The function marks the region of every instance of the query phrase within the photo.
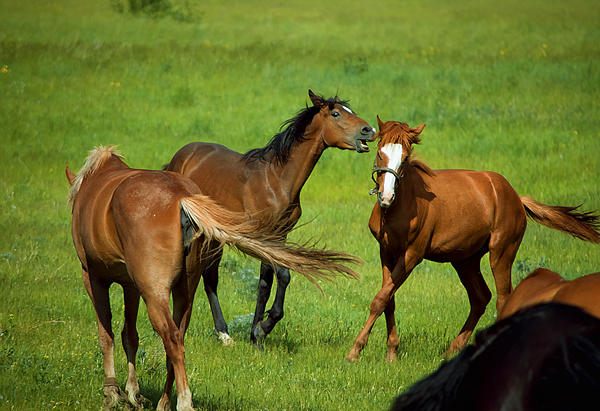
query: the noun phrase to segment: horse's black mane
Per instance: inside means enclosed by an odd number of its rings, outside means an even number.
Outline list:
[[[478,333],[474,345],[469,345],[454,358],[444,363],[428,377],[418,382],[396,399],[389,411],[473,411],[481,409],[478,401],[487,396],[497,401],[496,394],[504,392],[503,409],[556,411],[589,409],[587,404],[597,404],[600,400],[600,321],[576,307],[553,303],[548,303],[524,309]],[[506,374],[512,372],[519,373],[524,362],[534,375],[531,380],[517,378],[499,385],[496,393],[489,392],[494,373]],[[487,405],[499,405],[491,400]]]
[[[285,165],[289,159],[292,149],[305,140],[304,135],[306,129],[313,119],[315,115],[319,113],[321,109],[324,105],[328,105],[331,109],[336,104],[340,104],[349,108],[348,102],[341,100],[336,96],[328,99],[325,99],[319,96],[321,104],[311,106],[301,110],[292,118],[281,124],[280,132],[275,135],[265,147],[252,149],[247,152],[243,155],[242,160],[248,162],[256,160],[275,163],[279,165]]]

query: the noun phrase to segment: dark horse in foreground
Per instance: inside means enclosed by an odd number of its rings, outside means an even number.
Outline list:
[[[570,281],[564,279],[557,273],[544,268],[538,268],[521,281],[510,295],[502,309],[498,314],[498,320],[507,317],[522,308],[550,301],[577,306],[600,319],[600,273],[589,274]]]
[[[528,308],[498,322],[485,330],[477,333],[474,344],[468,346],[454,358],[444,363],[430,376],[416,383],[405,393],[398,397],[390,411],[584,411],[597,409],[600,402],[600,320],[573,306],[551,303]]]
[[[174,380],[177,386],[177,411],[192,411],[192,397],[185,370],[184,335],[189,324],[195,291],[208,259],[227,244],[269,264],[285,265],[307,276],[339,272],[354,277],[359,275],[340,263],[356,262],[357,258],[347,254],[294,245],[285,245],[285,231],[274,230],[270,222],[257,219],[247,220],[245,215],[224,209],[202,194],[196,184],[181,174],[171,172],[130,169],[112,147],[100,147],[91,152],[82,170],[76,175],[66,170],[70,185],[69,202],[72,206],[72,237],[82,268],[83,281],[97,314],[100,347],[102,352],[105,376],[103,409],[113,408],[126,399],[130,405],[139,408],[139,387],[134,366],[139,341],[136,325],[140,296],[144,299],[152,326],[162,339],[167,357],[167,377],[163,393],[157,407],[161,411],[171,410],[170,401]],[[109,288],[114,282],[123,286],[125,306],[122,342],[128,361],[127,396],[121,393],[114,368],[114,337],[112,329]],[[172,293],[173,315],[169,308]]]
[[[267,146],[241,154],[218,144],[196,142],[188,144],[178,151],[165,169],[181,173],[189,177],[199,186],[203,193],[222,206],[233,211],[257,214],[272,222],[274,229],[284,225],[294,226],[301,216],[300,192],[325,149],[332,147],[354,150],[360,153],[370,151],[366,143],[372,140],[376,130],[350,110],[346,102],[336,98],[325,99],[309,91],[309,96],[313,105],[301,111],[293,118],[284,123],[281,132],[274,136]],[[251,340],[258,344],[269,334],[284,314],[283,309],[286,289],[290,281],[289,266],[280,266],[275,269],[270,264],[261,264],[256,308],[251,333]],[[217,254],[203,275],[204,285],[209,301],[217,333],[224,343],[228,343],[230,339],[217,295],[218,269],[222,254]],[[274,272],[277,278],[277,292],[268,318],[264,320],[265,308],[271,292]]]
[[[381,314],[385,313],[388,337],[387,344],[387,360],[394,361],[399,343],[394,316],[395,306],[394,294],[423,259],[439,262],[451,262],[468,294],[471,309],[468,317],[458,336],[452,342],[446,353],[456,352],[465,346],[491,298],[491,293],[480,271],[480,260],[488,252],[498,296],[496,307],[499,312],[512,290],[511,279],[511,268],[526,228],[527,218],[585,241],[599,243],[598,216],[576,211],[578,207],[546,206],[529,197],[519,196],[506,180],[498,173],[463,170],[432,170],[422,162],[412,158],[412,145],[420,143],[420,134],[424,127],[412,128],[405,123],[389,121],[384,124],[379,118],[379,142],[373,172],[377,187],[373,191],[378,197],[369,221],[369,227],[380,245],[380,255],[383,272],[383,286],[372,301],[369,317],[347,357],[350,361],[359,359],[359,354],[366,344],[374,323]]]

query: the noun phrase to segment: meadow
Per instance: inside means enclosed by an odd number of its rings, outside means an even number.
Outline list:
[[[215,141],[241,152],[266,144],[284,122],[307,104],[309,88],[327,97],[337,94],[373,126],[377,118],[404,121],[413,126],[427,123],[418,155],[434,168],[461,168],[496,171],[504,175],[519,193],[553,205],[582,205],[589,210],[600,210],[600,1],[433,0],[381,1],[365,7],[365,1],[321,2],[310,0],[176,3],[178,13],[131,13],[125,1],[23,0],[0,3],[0,410],[98,409],[102,402],[103,373],[95,313],[81,281],[81,270],[71,239],[65,165],[77,172],[91,147],[116,143],[131,167],[156,169],[167,163],[178,149],[190,141]],[[385,363],[385,323],[380,318],[359,363],[347,363],[344,358],[367,317],[369,305],[381,282],[378,246],[366,227],[375,199],[368,196],[374,144],[369,154],[328,149],[303,189],[303,222],[313,221],[291,234],[294,239],[318,237],[322,244],[356,254],[365,260],[360,281],[340,280],[335,284],[322,284],[324,295],[299,275],[292,275],[283,318],[266,340],[264,353],[249,344],[248,331],[254,307],[259,263],[230,251],[222,262],[219,296],[236,345],[225,347],[216,339],[207,301],[202,289],[196,294],[194,315],[186,339],[187,368],[196,408],[201,410],[386,410],[395,396],[440,365],[443,353],[469,314],[467,295],[450,265],[423,262],[395,295],[400,345],[398,362]],[[513,269],[513,284],[541,264],[571,279],[600,269],[599,248],[530,222]],[[140,312],[138,370],[142,394],[156,406],[165,379],[164,350],[143,308]],[[125,358],[121,348],[122,292],[116,285],[111,290],[116,346],[117,375],[124,386]],[[496,314],[494,298],[477,329],[493,324]],[[481,268],[491,290],[495,292],[486,257]]]

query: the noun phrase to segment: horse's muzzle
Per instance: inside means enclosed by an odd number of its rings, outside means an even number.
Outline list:
[[[361,128],[360,136],[357,136],[355,140],[356,151],[360,153],[368,152],[370,151],[367,142],[371,142],[374,141],[375,129],[370,126],[365,126]]]
[[[394,200],[395,196],[393,193],[390,197],[384,197],[380,191],[378,194],[378,201],[379,205],[383,208],[389,208]]]

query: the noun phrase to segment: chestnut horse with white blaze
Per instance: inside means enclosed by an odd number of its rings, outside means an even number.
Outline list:
[[[97,313],[100,346],[103,356],[105,377],[103,409],[117,408],[119,402],[128,401],[131,406],[139,409],[139,387],[134,366],[139,341],[136,325],[140,296],[144,299],[152,326],[162,339],[167,357],[167,379],[157,410],[171,410],[170,401],[174,380],[177,385],[177,411],[192,410],[192,397],[185,370],[184,335],[189,324],[195,291],[208,259],[228,244],[268,264],[285,265],[311,278],[330,278],[337,272],[354,277],[359,275],[341,263],[355,263],[359,259],[348,254],[295,245],[285,245],[285,231],[274,229],[268,221],[248,219],[246,215],[224,209],[202,193],[195,183],[179,173],[132,169],[123,162],[121,156],[110,146],[97,148],[91,151],[81,171],[75,176],[67,167],[66,172],[70,184],[69,201],[72,207],[72,237],[82,267],[83,281]],[[114,363],[114,337],[112,329],[109,288],[114,282],[123,286],[125,306],[122,342],[128,361],[128,374],[125,388],[127,395],[122,394],[116,377]],[[170,309],[170,293],[173,299],[173,315]]]
[[[188,144],[177,152],[165,169],[181,173],[191,178],[206,195],[222,206],[234,211],[260,215],[270,220],[276,228],[284,224],[292,226],[301,218],[300,192],[325,149],[332,147],[356,151],[360,153],[370,151],[366,143],[373,140],[375,130],[349,108],[348,103],[337,98],[325,99],[309,90],[309,95],[312,105],[298,112],[296,116],[282,124],[282,130],[264,147],[251,150],[243,155],[219,144],[197,142]],[[286,289],[290,281],[289,267],[281,266],[274,268],[268,264],[261,265],[256,308],[250,336],[251,341],[261,346],[261,342],[284,316],[283,309]],[[224,343],[231,341],[217,295],[218,269],[222,254],[218,253],[203,275],[204,287],[209,300],[216,331]],[[268,318],[264,320],[265,310],[271,291],[274,273],[277,279],[277,291]]]
[[[425,125],[413,129],[405,123],[390,121],[383,123],[379,118],[378,149],[373,169],[373,176],[377,187],[371,192],[378,197],[369,221],[371,232],[380,244],[380,255],[383,272],[383,285],[371,304],[369,317],[347,357],[350,361],[359,359],[359,354],[366,344],[373,324],[381,314],[385,313],[387,328],[387,360],[394,361],[399,343],[394,316],[395,306],[394,294],[423,259],[452,264],[468,294],[470,305],[470,313],[458,336],[454,339],[446,353],[456,352],[465,346],[491,298],[491,293],[480,271],[480,260],[488,252],[498,296],[496,307],[499,312],[512,290],[511,279],[511,268],[526,228],[527,217],[541,224],[593,243],[599,243],[598,216],[587,212],[577,212],[577,207],[546,206],[529,197],[519,196],[503,176],[493,172],[461,170],[431,170],[426,164],[412,157],[413,145],[421,142],[420,135]]]
[[[569,281],[565,279],[555,272],[544,268],[538,268],[531,273],[516,286],[514,291],[510,295],[502,309],[498,314],[498,320],[509,316],[523,308],[543,303],[553,302],[577,306],[595,317],[600,318],[600,273],[588,274]]]

